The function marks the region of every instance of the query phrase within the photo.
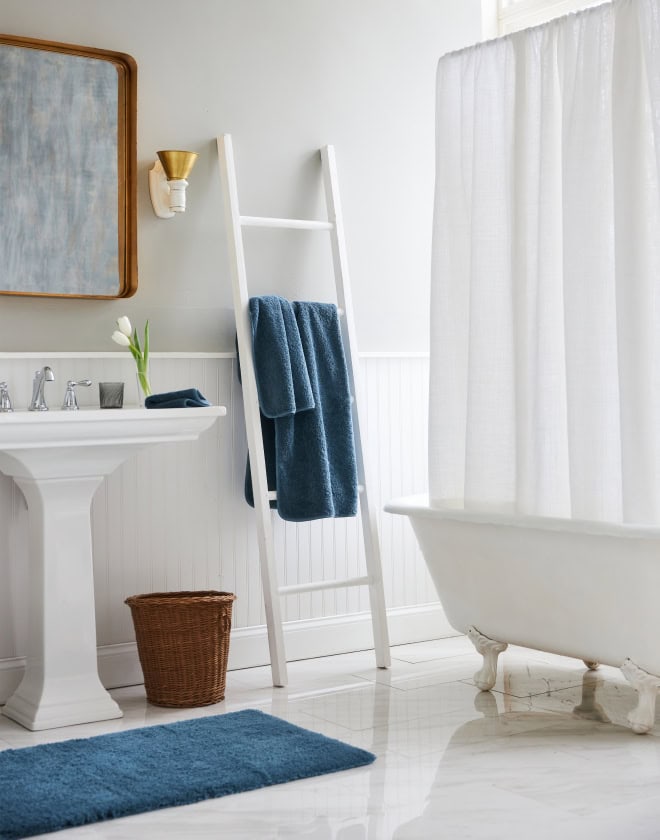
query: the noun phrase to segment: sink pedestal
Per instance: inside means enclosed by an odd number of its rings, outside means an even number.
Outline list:
[[[156,442],[194,439],[226,411],[221,406],[206,409],[130,410],[118,412],[110,419],[107,411],[51,412],[48,418],[41,416],[0,415],[0,471],[14,478],[28,505],[30,573],[29,578],[29,631],[26,670],[22,681],[1,712],[32,731],[121,717],[122,711],[101,683],[98,675],[90,514],[92,499],[103,478],[138,450]],[[23,436],[15,428],[23,421]],[[12,446],[12,431],[16,438]]]
[[[119,717],[123,712],[102,685],[98,676],[94,600],[90,510],[93,495],[103,479],[103,475],[53,479],[14,478],[27,501],[30,535],[30,621],[26,671],[23,680],[4,708],[3,713],[29,729],[36,730]]]

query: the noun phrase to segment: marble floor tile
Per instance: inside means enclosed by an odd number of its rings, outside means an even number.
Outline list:
[[[487,714],[483,715],[483,704],[487,696],[497,708],[497,701],[492,694],[479,692],[471,705],[464,696],[455,696],[455,704],[446,702],[442,711],[427,717],[409,720],[405,719],[389,723],[386,727],[375,727],[372,743],[372,751],[379,752],[386,747],[389,751],[405,756],[411,760],[443,753],[449,745],[458,746],[475,743],[481,741],[495,743],[514,734],[555,725],[559,716],[555,712],[531,711],[525,703],[516,703],[519,707],[518,711],[493,712],[493,708],[489,708]]]
[[[141,685],[111,691],[124,712],[123,719],[33,733],[0,715],[0,749],[21,747],[255,707],[312,730],[375,752],[377,761],[367,767],[276,786],[178,808],[173,808],[59,832],[56,840],[177,840],[202,838],[232,840],[307,838],[314,840],[503,840],[509,836],[542,840],[657,840],[660,833],[660,718],[650,737],[634,735],[625,718],[636,702],[636,694],[616,668],[588,672],[580,661],[511,646],[500,658],[500,671],[493,692],[480,692],[472,681],[481,661],[467,638],[456,637],[392,648],[392,669],[376,669],[372,651],[289,663],[289,687],[273,688],[269,667],[229,672],[225,700],[212,706],[189,709],[170,709],[149,705]]]
[[[610,674],[600,676],[600,670],[595,673],[591,672],[586,675],[581,685],[558,690],[532,698],[536,707],[573,714],[578,717],[598,719],[629,729],[627,716],[637,705],[638,699],[636,691],[623,679]],[[647,736],[660,737],[660,703],[656,703],[655,724]]]
[[[331,677],[342,679],[355,672],[375,668],[375,656],[373,650],[367,650],[341,655],[334,655],[316,659],[292,661],[287,664],[290,690],[295,690],[297,686],[307,685],[316,680],[326,684]],[[271,666],[262,666],[247,669],[228,672],[226,684],[230,685],[232,680],[238,683],[262,687],[272,687]]]
[[[585,840],[585,838],[597,838],[597,840],[621,840],[621,838],[634,838],[634,840],[656,840],[659,834],[658,827],[658,816],[660,812],[660,796],[655,796],[643,801],[637,801],[633,804],[624,804],[608,808],[604,814],[597,814],[569,824],[569,829],[562,835],[562,840]]]
[[[550,693],[568,687],[581,686],[584,674],[588,672],[583,663],[577,660],[558,657],[546,658],[533,651],[529,651],[523,648],[507,649],[499,658],[496,681],[492,691],[506,694],[521,698]],[[473,674],[467,681],[474,685]],[[475,671],[480,667],[480,662]]]
[[[602,814],[612,807],[624,805],[632,801],[642,802],[657,796],[660,783],[660,765],[650,757],[657,752],[657,739],[645,739],[644,751],[651,760],[641,760],[640,755],[631,755],[629,760],[608,764],[598,758],[598,751],[587,746],[602,740],[613,727],[592,722],[576,721],[558,716],[556,723],[526,732],[517,732],[497,743],[483,741],[471,743],[468,748],[451,745],[444,753],[441,765],[445,777],[457,777],[465,766],[465,753],[469,752],[472,763],[470,778],[472,784],[488,782],[498,788],[553,808],[558,812],[577,816]],[[574,749],[579,743],[583,749]]]
[[[457,636],[448,638],[391,647],[391,658],[413,663],[425,662],[457,655],[475,652],[474,644],[465,636]]]
[[[367,681],[389,686],[400,691],[406,691],[436,684],[464,680],[469,681],[474,674],[481,666],[481,658],[477,652],[442,658],[442,667],[438,667],[438,659],[417,661],[413,663],[393,658],[391,669],[384,669],[374,668],[359,672],[355,676]]]

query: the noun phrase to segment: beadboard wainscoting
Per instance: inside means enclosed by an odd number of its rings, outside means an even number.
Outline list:
[[[197,386],[211,402],[227,406],[227,414],[196,442],[165,444],[139,452],[103,482],[93,501],[92,520],[99,670],[108,688],[142,682],[130,612],[123,599],[132,594],[171,590],[218,589],[235,593],[229,669],[265,664],[269,661],[253,511],[243,500],[246,449],[241,396],[233,354],[154,353],[151,362],[151,377],[155,392]],[[380,527],[386,597],[392,643],[399,644],[455,634],[447,624],[407,518],[384,513],[381,506],[392,497],[422,491],[426,486],[428,360],[426,356],[365,354],[360,360],[365,388],[364,412],[365,444]],[[0,704],[14,690],[22,674],[29,618],[26,612],[28,579],[27,510],[23,496],[11,479],[0,474],[0,526],[4,549],[0,555]],[[355,589],[306,593],[286,596],[283,608],[288,659],[294,659],[366,648],[373,646],[366,587]],[[364,575],[364,555],[358,519],[323,520],[311,523],[285,523],[275,515],[276,553],[281,584]],[[46,401],[54,408],[61,406],[67,379],[91,378],[94,386],[79,389],[80,407],[98,405],[98,381],[125,381],[125,405],[137,402],[134,366],[129,353],[0,354],[0,379],[7,380],[16,409],[28,407],[33,371],[49,363],[57,379],[46,386]]]

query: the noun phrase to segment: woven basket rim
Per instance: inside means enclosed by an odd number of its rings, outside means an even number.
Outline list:
[[[234,601],[237,596],[233,593],[214,590],[192,591],[157,592],[140,594],[127,597],[124,603],[130,606],[134,605],[152,603],[172,603],[183,604],[187,603],[194,604],[216,604],[220,602]]]

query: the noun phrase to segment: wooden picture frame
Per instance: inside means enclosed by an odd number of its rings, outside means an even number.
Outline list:
[[[137,290],[136,125],[137,95],[137,64],[131,56],[120,52],[0,34],[0,260],[0,294],[105,299],[129,297]]]

